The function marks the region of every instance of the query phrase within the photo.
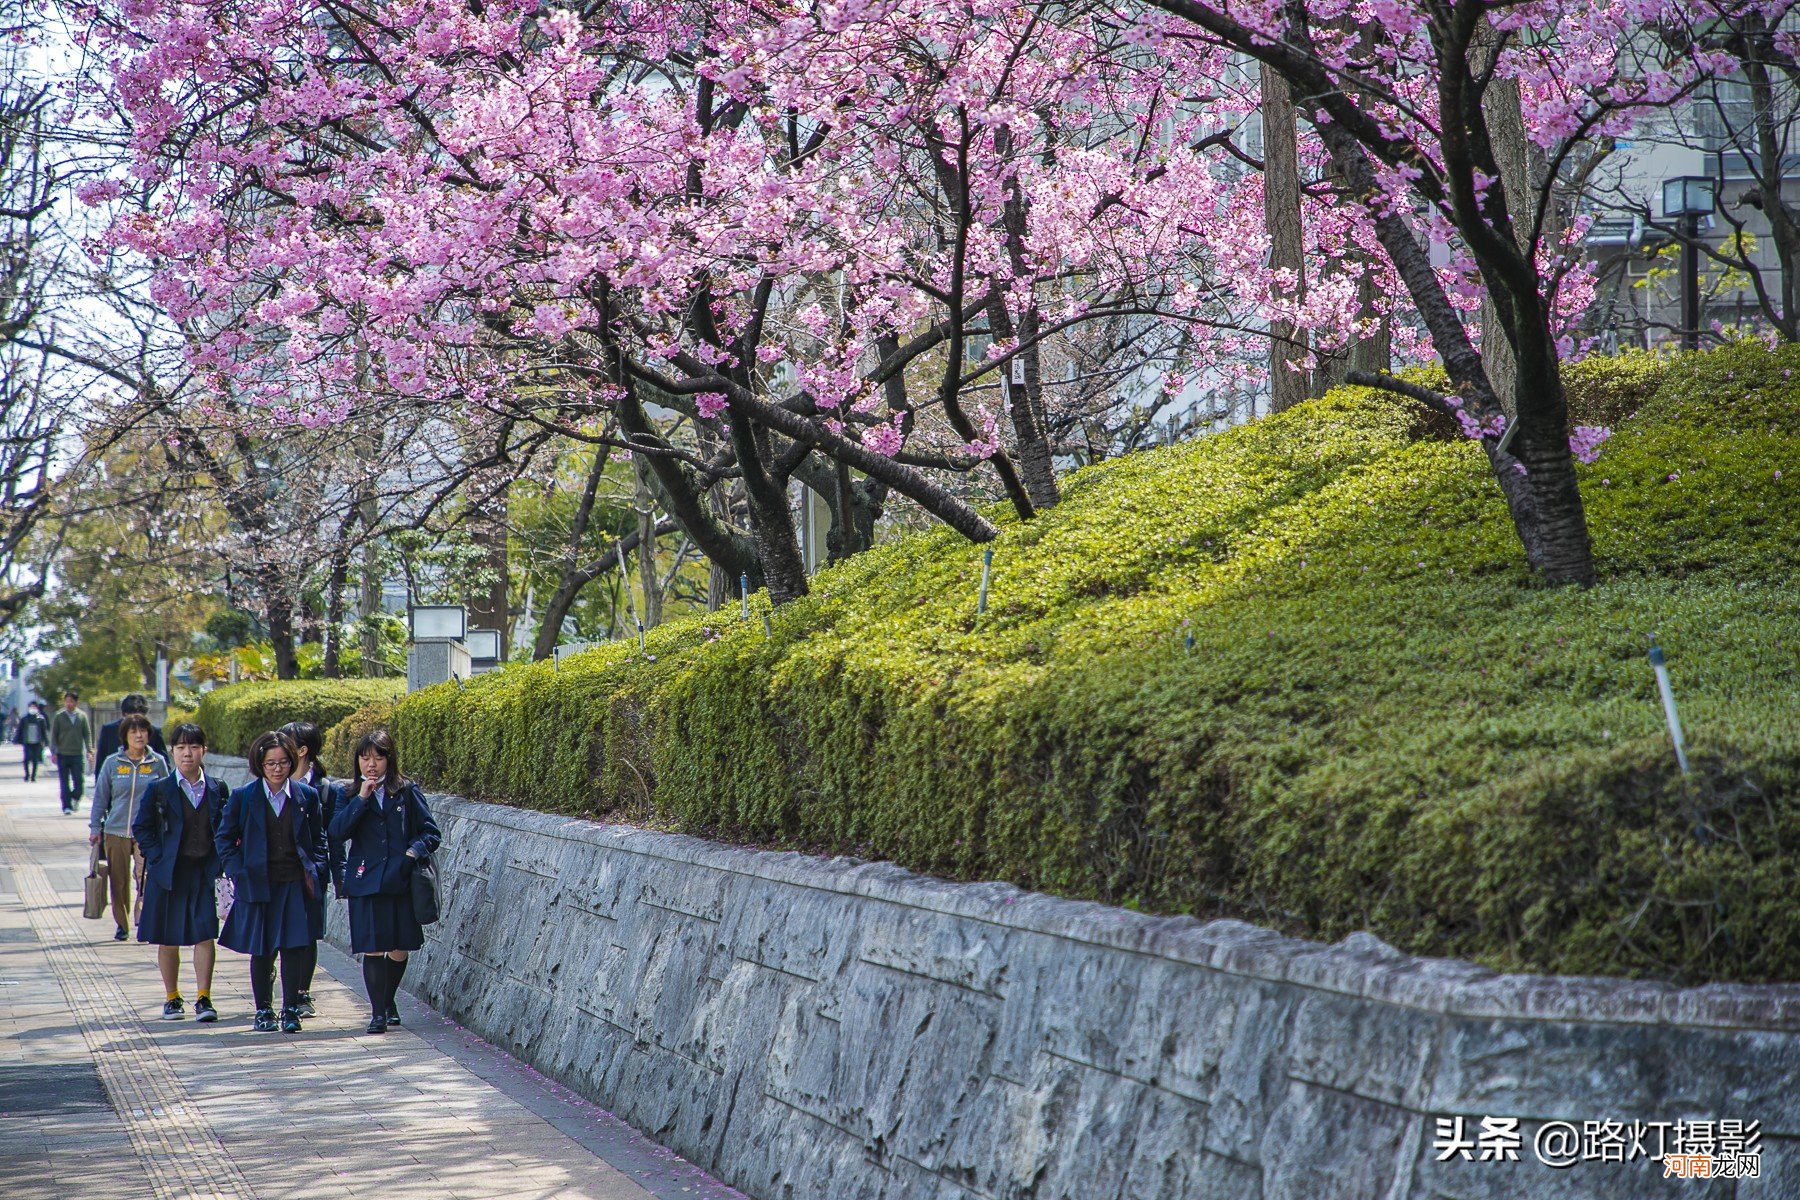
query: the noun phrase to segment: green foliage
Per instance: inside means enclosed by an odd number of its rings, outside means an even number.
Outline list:
[[[327,730],[363,706],[378,702],[393,703],[404,691],[403,679],[247,682],[215,689],[202,696],[196,720],[206,732],[211,751],[233,755],[242,755],[257,735],[292,721],[308,720]]]
[[[1800,978],[1800,916],[1790,899],[1800,828],[1800,496],[1800,386],[1785,385],[1800,353],[1737,346],[1716,355],[1615,360],[1571,369],[1571,396],[1615,435],[1581,476],[1602,579],[1592,590],[1544,589],[1527,576],[1509,519],[1477,446],[1429,437],[1415,409],[1353,388],[1215,437],[1098,464],[1068,479],[1063,504],[1027,524],[1000,513],[988,614],[974,613],[982,550],[941,529],[889,543],[814,577],[811,595],[742,625],[731,611],[656,629],[642,654],[633,641],[414,693],[399,706],[393,726],[409,771],[460,793],[582,814],[617,816],[737,841],[881,857],[956,878],[1005,878],[1033,888],[1160,911],[1239,916],[1327,940],[1364,927],[1415,953],[1459,955],[1503,968],[1748,980]],[[1653,630],[1667,648],[1697,770],[1676,773],[1644,648]]]
[[[357,775],[353,754],[357,741],[370,730],[391,727],[395,706],[392,699],[365,704],[326,729],[321,764],[332,777],[355,779]]]
[[[165,719],[161,728],[161,732],[166,744],[172,740],[174,729],[182,724],[196,721],[197,714],[195,710],[172,703],[167,706]]]
[[[229,650],[249,644],[252,638],[253,617],[248,612],[234,608],[221,608],[206,621],[205,631],[222,649]]]

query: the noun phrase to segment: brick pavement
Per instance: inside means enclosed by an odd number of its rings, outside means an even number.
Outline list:
[[[54,773],[31,786],[19,782],[17,748],[0,749],[0,1193],[6,1200],[283,1197],[385,1197],[405,1200],[724,1200],[736,1194],[605,1114],[403,996],[407,1027],[376,1038],[361,1033],[367,1018],[356,963],[325,946],[314,990],[319,1013],[299,1036],[251,1033],[247,959],[221,950],[213,994],[222,1018],[212,1026],[158,1020],[163,996],[150,947],[111,941],[111,918],[88,922],[80,916],[81,880],[86,870],[85,819],[58,813]],[[182,992],[192,1010],[192,971],[184,954]]]

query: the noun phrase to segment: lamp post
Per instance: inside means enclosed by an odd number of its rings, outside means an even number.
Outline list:
[[[1710,216],[1715,206],[1717,184],[1714,178],[1707,176],[1681,176],[1664,181],[1662,188],[1663,217],[1678,219],[1682,243],[1682,345],[1685,350],[1698,350],[1701,317],[1698,270],[1698,240],[1701,228],[1701,218]]]
[[[411,605],[408,610],[411,639],[407,662],[408,692],[453,678],[465,680],[471,673],[471,655],[465,640],[468,634],[466,609],[459,605]]]

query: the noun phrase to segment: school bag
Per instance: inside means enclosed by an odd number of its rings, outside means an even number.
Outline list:
[[[440,897],[439,878],[431,855],[416,860],[411,873],[410,882],[415,917],[422,926],[434,923],[440,918]],[[410,803],[402,809],[408,818],[404,824],[408,843],[413,839],[410,829]]]
[[[90,846],[90,858],[89,871],[84,883],[84,895],[83,916],[88,919],[98,919],[105,914],[108,903],[109,880],[102,868],[103,862],[101,845],[97,843]]]

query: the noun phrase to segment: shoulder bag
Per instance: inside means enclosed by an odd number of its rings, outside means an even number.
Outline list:
[[[410,878],[410,884],[415,919],[422,925],[434,924],[439,918],[441,913],[439,879],[431,855],[415,859]],[[410,813],[413,796],[409,793],[404,800],[406,838],[410,846],[412,839]]]

